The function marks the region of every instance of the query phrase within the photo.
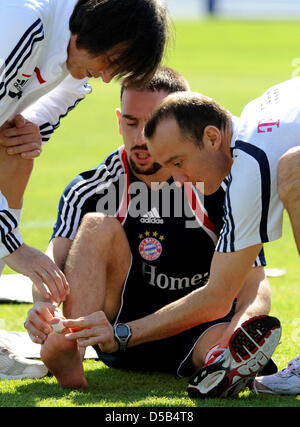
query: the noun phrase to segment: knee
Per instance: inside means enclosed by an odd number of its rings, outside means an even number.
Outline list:
[[[290,200],[294,197],[299,198],[300,188],[300,147],[294,147],[287,151],[279,160],[277,173],[278,191],[279,197],[285,206],[287,206]]]
[[[116,218],[108,216],[104,214],[95,212],[91,212],[86,214],[83,218],[82,222],[79,229],[80,232],[87,235],[92,238],[106,244],[116,238],[116,236],[120,236],[124,231],[120,223]],[[97,237],[97,239],[94,238]]]

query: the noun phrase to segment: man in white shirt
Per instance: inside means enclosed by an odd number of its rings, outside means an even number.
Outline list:
[[[245,107],[238,121],[228,111],[213,100],[198,94],[177,94],[169,96],[152,115],[145,127],[145,134],[150,152],[159,163],[169,169],[175,181],[181,184],[185,182],[204,182],[205,195],[215,192],[226,176],[229,182],[225,198],[225,213],[223,226],[211,266],[210,278],[207,284],[191,302],[187,318],[192,318],[197,322],[221,316],[225,306],[230,304],[241,287],[243,279],[249,270],[263,243],[281,238],[283,209],[287,208],[291,221],[297,246],[300,253],[300,223],[299,219],[300,205],[300,151],[299,147],[300,117],[299,101],[300,89],[300,79],[296,78],[273,87]],[[200,393],[202,382],[206,380],[206,374],[201,370],[192,387]],[[220,306],[210,310],[212,298],[218,293]],[[224,369],[222,360],[214,366],[216,370]],[[299,361],[295,372],[300,375]],[[225,337],[221,345],[227,345]],[[216,390],[220,382],[216,381],[215,386]],[[174,322],[177,315],[174,311]]]
[[[38,286],[46,298],[50,293],[56,301],[63,300],[68,291],[68,285],[62,272],[42,253],[24,244],[18,230],[23,194],[33,166],[33,159],[40,154],[41,143],[47,141],[55,129],[59,126],[60,120],[90,92],[87,82],[90,77],[100,78],[107,83],[115,76],[141,83],[149,79],[159,63],[162,57],[167,36],[167,23],[166,8],[157,0],[78,0],[7,0],[0,4],[1,27],[0,34],[2,42],[0,53],[0,275],[4,267],[4,262],[17,271],[30,277]]]

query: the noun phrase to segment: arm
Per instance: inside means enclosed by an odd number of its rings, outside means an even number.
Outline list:
[[[199,324],[223,317],[230,311],[233,301],[240,291],[252,267],[254,260],[263,245],[257,245],[238,252],[227,254],[215,252],[212,262],[210,278],[207,284],[182,298],[145,317],[128,323],[132,329],[132,336],[129,342],[129,347],[152,341],[169,337],[182,332]],[[68,327],[78,327],[89,328],[82,331],[65,335],[69,339],[79,339],[79,344],[85,346],[99,343],[102,350],[109,353],[117,350],[117,345],[114,339],[112,327],[107,320],[103,312],[98,312],[75,320],[69,320],[63,323]],[[252,298],[255,293],[255,287],[262,278],[262,274],[257,272],[248,280],[251,287]],[[246,300],[247,293],[243,290],[240,305],[241,309],[244,303],[248,308]]]
[[[271,307],[271,290],[270,285],[266,277],[265,272],[263,267],[257,267],[252,269],[248,275],[246,280],[243,286],[238,295],[238,300],[236,308],[236,314],[233,318],[241,318],[241,322],[247,319],[242,319],[243,316],[250,318],[254,316],[265,314],[263,315],[267,315],[270,311]]]
[[[0,258],[8,257],[20,248],[23,243],[23,239],[19,233],[19,212],[22,206],[24,192],[33,167],[33,161],[21,159],[19,156],[9,156],[6,151],[7,150],[0,145]]]
[[[47,249],[46,254],[58,267],[62,271],[64,271],[64,267],[72,242],[72,241],[66,238],[61,237],[57,237],[52,239],[49,244]],[[34,302],[41,301],[45,301],[45,299],[39,290],[33,282],[33,298]]]
[[[64,225],[68,224],[68,230],[72,235],[76,235],[77,224],[70,220],[69,216],[72,216],[73,210],[68,209],[69,207],[69,193],[73,191],[73,186],[75,186],[75,190],[80,183],[80,179],[75,179],[67,186],[62,195],[59,202],[58,213],[51,240],[47,249],[46,254],[63,272],[65,264],[72,242],[72,238],[66,238],[61,235],[65,229]],[[33,287],[33,294],[34,306],[29,310],[25,324],[24,324],[32,341],[36,343],[43,344],[52,330],[50,323],[54,315],[55,306],[46,302],[47,301],[34,282]]]
[[[20,6],[14,6],[5,2],[1,2],[0,7],[1,22],[0,35],[1,40],[5,40],[5,43],[1,43],[0,52],[0,124],[1,126],[7,121],[12,119],[18,113],[18,101],[23,94],[19,93],[18,82],[21,83],[21,78],[26,85],[27,75],[33,75],[34,65],[33,57],[36,61],[39,55],[39,50],[43,48],[44,30],[42,21],[34,11]]]
[[[7,200],[9,207],[13,209],[21,209],[22,205],[23,197],[27,184],[33,168],[33,159],[25,159],[17,154],[9,155],[3,146],[2,142],[6,140],[8,141],[16,138],[7,138],[3,135],[11,129],[4,125],[0,127],[0,188]],[[31,135],[33,140],[39,138],[39,129],[36,127]],[[17,117],[21,119],[21,115]],[[18,126],[18,121],[15,125]]]
[[[35,78],[34,71],[38,61],[42,61],[43,53],[44,28],[42,22],[36,13],[28,8],[24,8],[7,4],[0,4],[0,15],[3,16],[0,29],[0,38],[5,41],[0,48],[0,126],[13,120],[19,112],[23,114],[25,118],[41,127],[40,131],[44,142],[48,141],[52,133],[59,125],[60,121],[86,94],[91,92],[91,88],[86,84],[88,79],[78,80],[69,75],[55,88],[24,110],[22,106],[22,93],[19,86],[31,85],[30,80]],[[14,153],[25,153],[33,150],[27,147],[17,147],[26,143],[29,137],[14,126],[11,126],[10,136],[18,137],[15,141],[15,145],[6,145],[14,148]],[[32,140],[30,142],[35,144],[41,142]],[[9,144],[5,140],[2,144]]]
[[[19,233],[18,226],[19,221],[16,214],[10,209],[9,209],[7,201],[3,194],[0,192],[0,254],[0,259],[8,256],[19,248],[23,244],[23,240]]]
[[[220,343],[220,347],[226,347],[230,338],[235,330],[245,321],[255,316],[266,315],[269,313],[271,306],[271,290],[270,285],[265,275],[264,267],[253,267],[249,273],[238,295],[235,314],[232,319],[228,328]]]
[[[24,325],[26,328],[32,341],[39,344],[43,344],[47,338],[48,335],[52,330],[50,323],[52,319],[55,315],[56,305],[47,302],[43,295],[34,282],[32,291],[33,295],[34,305],[29,311]],[[66,238],[57,237],[51,240],[46,253],[52,261],[56,263],[59,268],[63,271],[64,267],[72,242],[72,241]]]
[[[61,118],[65,117],[91,90],[89,85],[85,84],[86,79],[82,80],[76,80],[69,75],[62,83],[22,112],[22,115],[18,114],[9,122],[4,123],[2,133],[0,130],[0,144],[7,148],[8,154],[19,154],[26,159],[31,159],[39,156],[41,152],[41,145],[49,140],[54,130],[59,127]]]
[[[62,297],[68,290],[68,284],[63,274],[53,262],[45,255],[41,252],[25,244],[19,233],[19,223],[18,212],[22,207],[23,197],[33,166],[33,160],[23,158],[17,154],[13,155],[8,155],[5,148],[0,145],[0,188],[3,194],[1,194],[0,219],[0,256],[6,264],[14,270],[29,277],[36,285],[45,298],[52,296],[56,301],[59,296]]]
[[[79,80],[74,78],[69,74],[59,85],[22,112],[22,115],[28,120],[38,125],[39,127],[42,138],[42,142],[45,143],[49,140],[54,130],[58,128],[60,124],[60,120],[68,114],[80,101],[84,99],[87,94],[91,93],[91,87],[87,84],[88,79]]]

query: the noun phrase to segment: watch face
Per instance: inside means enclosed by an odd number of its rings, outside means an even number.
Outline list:
[[[117,325],[116,331],[119,338],[127,338],[129,334],[129,331],[127,325]]]

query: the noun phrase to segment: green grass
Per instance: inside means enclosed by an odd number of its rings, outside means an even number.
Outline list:
[[[300,34],[298,22],[252,22],[209,20],[196,22],[176,22],[176,46],[169,51],[167,64],[177,69],[189,80],[192,89],[213,97],[223,104],[234,114],[238,115],[245,104],[272,85],[290,78],[293,70],[291,63],[294,58],[300,57]],[[56,215],[56,207],[61,193],[67,183],[82,170],[93,167],[102,161],[105,156],[122,143],[118,131],[114,109],[119,106],[119,85],[115,83],[107,85],[94,80],[92,94],[65,118],[50,142],[45,146],[41,157],[37,161],[25,197],[22,221],[23,235],[26,242],[42,250],[46,249]],[[189,398],[186,391],[186,380],[163,374],[123,372],[107,368],[100,362],[84,361],[89,387],[86,391],[67,391],[59,388],[54,378],[48,377],[40,380],[0,381],[0,406],[100,406],[105,407],[134,406],[193,407],[216,406],[225,407],[252,406],[300,406],[300,397],[286,396],[257,396],[247,391],[234,398],[198,401]],[[283,324],[282,342],[273,357],[281,369],[287,361],[299,354],[300,327],[298,279],[299,275],[299,261],[287,216],[285,217],[283,238],[265,246],[268,267],[287,268],[286,276],[270,280],[273,301],[271,314],[278,316]],[[7,330],[23,330],[23,322],[30,305],[2,304],[0,308],[0,317]],[[12,273],[7,267],[5,273]]]

